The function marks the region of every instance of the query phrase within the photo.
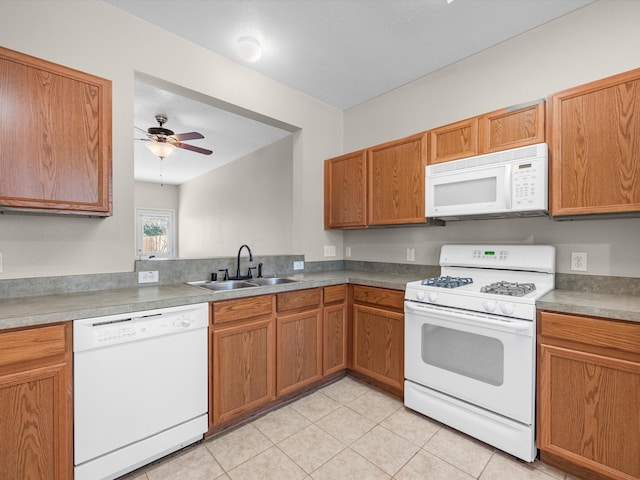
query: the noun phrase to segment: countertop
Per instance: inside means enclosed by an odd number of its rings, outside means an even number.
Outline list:
[[[310,273],[287,275],[300,281],[293,283],[215,292],[186,284],[143,286],[136,288],[103,290],[86,292],[25,297],[4,299],[0,299],[0,330],[116,314],[205,302],[237,298],[346,283],[352,283],[400,290],[404,290],[407,282],[420,279],[405,275],[395,275],[350,271],[329,271],[320,273]]]
[[[86,292],[0,299],[0,330],[94,317],[182,305],[274,293],[346,283],[365,285],[400,290],[404,290],[407,282],[420,280],[414,276],[342,270],[324,272],[287,275],[300,281],[294,283],[215,292],[185,284],[142,286],[136,288],[103,290]],[[561,312],[640,322],[640,296],[608,294],[567,290],[554,290],[537,301],[536,308]]]
[[[538,309],[550,310],[559,312],[586,315],[607,318],[631,321],[640,322],[640,297],[632,295],[606,294],[601,293],[556,289],[535,302]]]

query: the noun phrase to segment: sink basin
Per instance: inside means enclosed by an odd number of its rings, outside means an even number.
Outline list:
[[[264,278],[255,278],[248,280],[250,282],[260,286],[273,285],[277,285],[289,283],[294,283],[298,281],[290,278],[282,277],[266,277]]]
[[[296,282],[299,280],[283,277],[267,277],[265,278],[253,278],[245,280],[236,280],[216,281],[212,282],[206,281],[202,281],[186,282],[190,285],[214,291],[226,291],[252,287],[286,284]]]
[[[231,281],[205,282],[189,282],[190,285],[196,286],[201,288],[205,288],[214,291],[225,291],[258,286],[258,285],[254,283],[250,283],[246,281],[233,280]]]

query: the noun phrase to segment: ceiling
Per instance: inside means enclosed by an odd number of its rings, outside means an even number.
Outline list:
[[[162,161],[145,146],[145,141],[136,141],[134,145],[134,178],[139,181],[177,185],[245,156],[277,141],[291,134],[292,129],[278,128],[215,105],[214,99],[207,98],[173,85],[161,84],[153,79],[142,79],[138,78],[135,83],[134,102],[134,117],[135,127],[143,130],[159,126],[154,117],[159,114],[165,115],[169,120],[163,125],[177,134],[196,131],[203,135],[205,139],[185,141],[185,143],[214,151],[212,155],[204,155],[181,149],[176,149]],[[135,128],[134,138],[146,139],[146,134]]]
[[[452,0],[360,0],[104,0],[114,6],[337,108],[345,110],[591,3],[594,0]],[[136,87],[136,125],[145,129],[155,124],[154,114],[165,113],[170,117],[166,127],[178,133],[197,130],[207,137],[192,144],[215,150],[213,156],[207,157],[190,152],[176,151],[165,162],[180,155],[199,160],[217,162],[226,151],[234,151],[233,142],[238,138],[259,148],[279,135],[270,126],[254,138],[244,135],[237,124],[227,130],[225,118],[209,119],[204,107],[169,96],[152,88]],[[263,48],[262,58],[253,64],[242,60],[237,53],[237,39],[248,34],[259,40]],[[246,144],[235,153],[242,153],[253,147]],[[166,183],[179,183],[183,180],[169,181],[164,174]]]

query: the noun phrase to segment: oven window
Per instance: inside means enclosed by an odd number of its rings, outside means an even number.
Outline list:
[[[439,184],[434,186],[434,207],[445,207],[465,204],[486,203],[496,202],[496,190],[497,178],[493,176],[478,179]]]
[[[504,374],[504,346],[501,341],[495,338],[428,324],[424,324],[422,328],[421,351],[422,359],[426,364],[452,372],[486,383],[496,386],[502,385]]]

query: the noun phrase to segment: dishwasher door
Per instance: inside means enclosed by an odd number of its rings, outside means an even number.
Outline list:
[[[118,317],[105,317],[75,321],[74,330],[74,461],[77,478],[113,478],[134,469],[181,447],[199,439],[207,429],[208,377],[207,331],[208,313],[206,303],[194,307],[147,311]]]

